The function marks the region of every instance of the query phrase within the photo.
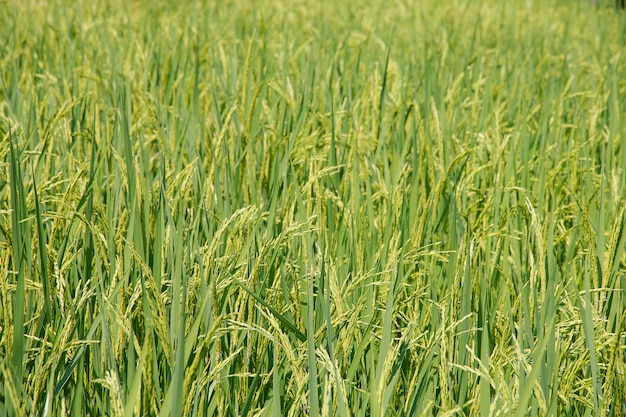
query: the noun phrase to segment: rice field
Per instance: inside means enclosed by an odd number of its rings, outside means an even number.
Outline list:
[[[626,13],[605,2],[554,0],[226,1],[0,0],[0,416],[370,416],[626,416]]]

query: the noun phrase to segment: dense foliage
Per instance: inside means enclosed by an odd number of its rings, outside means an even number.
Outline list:
[[[352,1],[162,1],[2,1],[0,9],[0,416],[126,415],[197,416],[569,415],[626,416],[626,207],[626,20],[623,12],[587,1],[496,0]]]

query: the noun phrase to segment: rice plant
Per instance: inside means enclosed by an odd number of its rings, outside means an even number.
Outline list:
[[[453,416],[626,416],[626,13],[584,0],[317,1],[154,1],[0,1],[0,377],[0,416]]]

